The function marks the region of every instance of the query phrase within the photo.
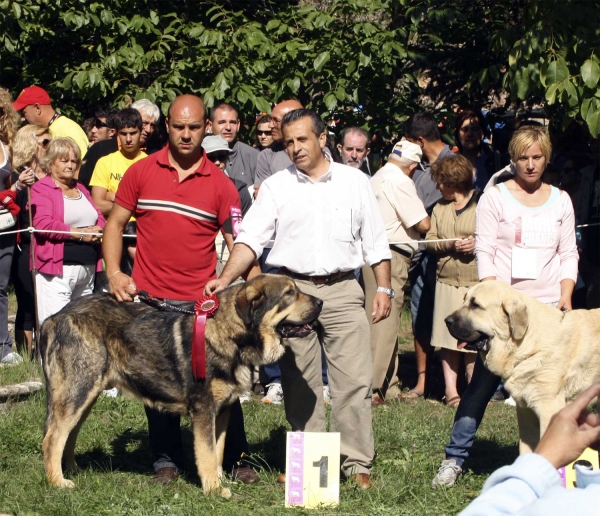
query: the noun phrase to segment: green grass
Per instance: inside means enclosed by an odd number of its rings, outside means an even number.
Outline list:
[[[339,508],[306,511],[301,509],[284,510],[284,489],[276,484],[276,476],[283,471],[285,432],[289,429],[282,407],[261,405],[258,398],[243,406],[252,462],[259,468],[261,482],[252,486],[228,483],[235,496],[229,500],[203,496],[195,470],[189,421],[183,422],[184,446],[188,454],[182,479],[167,487],[150,486],[151,462],[144,411],[141,403],[124,398],[101,398],[83,427],[78,440],[76,451],[80,472],[70,477],[76,484],[75,490],[59,490],[47,484],[42,461],[41,446],[45,408],[45,392],[40,392],[23,401],[8,403],[0,416],[0,511],[13,515],[200,515],[208,513],[222,515],[336,514],[351,515],[455,515],[477,495],[488,475],[498,467],[512,462],[517,455],[517,430],[514,409],[501,404],[492,404],[488,409],[476,439],[469,470],[452,490],[431,491],[430,483],[441,460],[453,421],[454,411],[433,398],[409,403],[396,403],[374,410],[374,426],[377,457],[374,463],[373,476],[375,487],[365,492],[342,482]],[[0,385],[44,377],[38,364],[27,362],[18,366],[0,369]],[[405,316],[401,324],[402,376],[409,387],[414,381],[414,358],[411,352],[410,335]],[[444,390],[438,379],[431,390],[438,394]],[[435,362],[433,377],[441,378],[439,363]]]

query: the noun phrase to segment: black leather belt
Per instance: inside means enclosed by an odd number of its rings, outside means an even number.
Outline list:
[[[408,259],[412,259],[413,254],[395,245],[391,244],[390,245],[390,249],[408,258]]]
[[[329,284],[348,279],[354,279],[354,271],[341,271],[325,276],[312,276],[299,274],[282,267],[278,272],[291,278],[311,282],[316,285]]]

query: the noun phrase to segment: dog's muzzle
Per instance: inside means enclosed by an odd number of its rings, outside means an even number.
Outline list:
[[[466,328],[464,324],[461,324],[461,319],[456,317],[452,314],[444,319],[449,332],[458,342],[458,349],[465,349],[470,351],[485,352],[490,350],[489,336],[477,330],[473,330],[472,328]]]

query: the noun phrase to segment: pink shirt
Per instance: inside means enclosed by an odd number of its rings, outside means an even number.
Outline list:
[[[522,205],[512,196],[503,183],[487,190],[478,203],[476,217],[476,245],[475,249],[479,280],[492,276],[531,296],[544,303],[550,303],[558,301],[561,295],[560,282],[565,279],[576,281],[578,270],[578,255],[575,236],[575,222],[572,204],[568,195],[554,187],[548,200],[543,206],[533,208]],[[537,264],[537,279],[519,279],[512,276],[512,256],[514,247],[535,250],[534,254]]]

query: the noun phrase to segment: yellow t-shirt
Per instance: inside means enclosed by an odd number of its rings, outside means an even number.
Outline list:
[[[127,169],[136,162],[148,156],[143,150],[135,158],[131,159],[126,158],[119,150],[99,159],[94,169],[89,185],[91,187],[96,186],[104,188],[109,192],[116,192],[120,182]]]
[[[80,148],[82,161],[84,159],[88,149],[89,141],[83,129],[74,121],[64,116],[59,116],[51,125],[49,129],[50,136],[54,138],[59,137],[68,137],[74,140]]]

